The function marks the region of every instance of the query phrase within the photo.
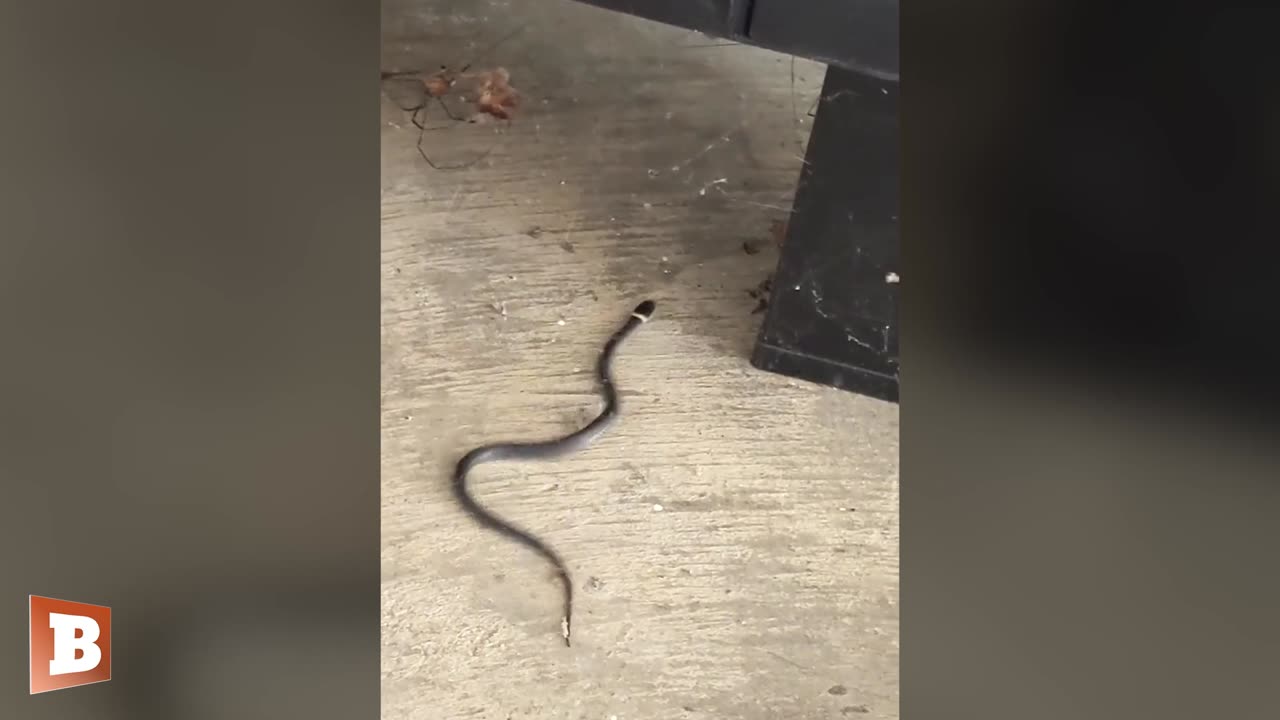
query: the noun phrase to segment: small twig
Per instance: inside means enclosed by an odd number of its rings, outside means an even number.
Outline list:
[[[447,117],[455,123],[475,122],[474,118],[461,117],[455,114],[444,100],[444,96],[462,79],[481,79],[480,95],[475,99],[478,111],[506,121],[509,129],[510,123],[510,112],[519,97],[507,83],[505,70],[498,69],[502,81],[495,83],[493,78],[500,77],[493,72],[468,75],[467,71],[477,62],[528,27],[526,23],[515,28],[484,48],[456,71],[445,65],[429,75],[423,70],[381,71],[381,81],[415,77],[421,85],[422,101],[416,105],[406,107],[392,99],[401,111],[411,113],[411,122],[419,131],[416,147],[420,155],[429,166],[438,170],[450,170],[463,169],[474,165],[490,155],[496,146],[496,142],[471,162],[452,165],[437,164],[427,154],[423,146],[425,132],[446,129],[451,126],[426,127],[426,113],[433,100],[439,105]]]

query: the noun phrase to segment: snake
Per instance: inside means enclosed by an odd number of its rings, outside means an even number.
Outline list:
[[[553,566],[563,589],[563,611],[561,621],[561,633],[566,646],[572,646],[570,641],[573,605],[573,584],[567,565],[559,554],[542,540],[496,515],[477,502],[468,487],[468,475],[475,466],[494,461],[550,460],[560,458],[583,450],[604,433],[616,422],[620,412],[620,403],[612,373],[613,357],[622,342],[653,316],[656,306],[652,300],[645,300],[636,306],[623,325],[608,339],[598,357],[596,371],[599,388],[603,401],[603,408],[596,417],[580,429],[557,439],[537,442],[502,442],[484,445],[467,452],[456,465],[452,485],[455,499],[468,514],[482,525],[536,552]]]

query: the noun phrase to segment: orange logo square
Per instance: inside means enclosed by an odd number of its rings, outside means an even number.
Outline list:
[[[34,694],[111,680],[111,608],[32,595],[29,599],[30,609],[30,693]]]

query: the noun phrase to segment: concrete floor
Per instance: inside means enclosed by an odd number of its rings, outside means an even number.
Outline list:
[[[758,49],[728,46],[695,34],[561,0],[522,3],[383,0],[383,67],[390,70],[457,64],[517,27],[524,29],[475,62],[478,67],[505,66],[524,100],[509,128],[466,124],[428,133],[424,145],[438,164],[483,159],[462,170],[433,171],[416,153],[417,132],[388,96],[402,97],[396,85],[382,97],[383,311],[383,718],[405,718],[897,718],[898,714],[898,407],[756,371],[746,361],[761,319],[749,294],[777,262],[769,227],[787,217],[822,67],[802,61],[789,58]],[[475,524],[452,503],[448,487],[452,465],[467,449],[489,441],[557,437],[597,411],[592,365],[602,341],[646,296],[658,302],[658,315],[628,342],[615,366],[625,408],[621,422],[587,452],[559,463],[488,465],[474,475],[476,492],[489,507],[545,538],[566,557],[579,587],[572,649],[559,641],[559,587],[538,557]]]

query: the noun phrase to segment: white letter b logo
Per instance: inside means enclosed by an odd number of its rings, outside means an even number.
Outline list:
[[[101,632],[98,623],[92,618],[84,616],[55,613],[51,612],[49,616],[49,625],[54,634],[53,657],[49,662],[49,675],[56,675],[85,672],[92,670],[98,666],[102,658],[102,651],[96,643]],[[82,653],[81,657],[76,657],[78,651]],[[77,630],[80,634],[77,638]]]

